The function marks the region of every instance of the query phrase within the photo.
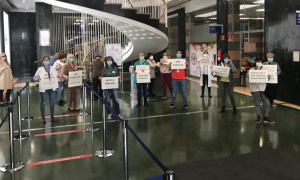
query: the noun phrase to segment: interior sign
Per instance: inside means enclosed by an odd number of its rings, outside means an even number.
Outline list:
[[[296,11],[296,25],[300,25],[300,10],[298,11]]]

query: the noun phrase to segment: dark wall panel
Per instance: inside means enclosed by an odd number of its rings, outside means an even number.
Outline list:
[[[279,77],[279,85],[277,99],[287,102],[300,105],[300,62],[293,62],[293,51],[300,51],[300,26],[296,26],[296,10],[300,10],[300,0],[265,0],[266,11],[266,25],[265,29],[266,33],[266,53],[271,52],[275,54],[274,60],[280,64],[283,73]]]
[[[36,44],[36,26],[35,13],[26,13],[12,12],[10,14],[11,36],[11,48],[12,68],[14,77],[25,77],[32,76],[36,70],[35,63],[37,55]]]

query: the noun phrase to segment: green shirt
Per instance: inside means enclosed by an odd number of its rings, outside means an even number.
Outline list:
[[[138,61],[134,63],[134,70],[136,70],[136,66],[139,65],[148,65],[149,67],[149,71],[151,68],[150,63],[147,61],[145,60],[142,64],[140,60],[138,60]]]

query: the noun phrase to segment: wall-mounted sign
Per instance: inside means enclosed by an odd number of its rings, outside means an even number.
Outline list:
[[[296,25],[300,25],[300,10],[298,11],[296,11]]]
[[[233,39],[233,35],[232,34],[228,34],[228,41],[232,41]]]
[[[122,58],[122,51],[121,44],[106,44],[105,47],[105,55],[106,57],[109,56],[113,57],[115,62],[117,63],[117,65],[121,66],[122,64],[123,59]]]
[[[294,51],[293,54],[293,61],[295,62],[299,62],[299,56],[300,52],[298,51]]]
[[[51,45],[50,40],[50,29],[40,29],[39,32],[39,46],[49,46]]]
[[[223,25],[219,25],[215,24],[217,25],[210,25],[210,33],[215,34],[222,34],[223,32]]]
[[[220,38],[222,41],[225,40],[225,35],[221,35]]]

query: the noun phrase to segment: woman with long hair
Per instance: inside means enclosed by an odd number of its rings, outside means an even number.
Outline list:
[[[60,58],[56,61],[55,62],[53,66],[56,70],[58,75],[60,75],[60,78],[58,79],[59,91],[59,106],[63,106],[65,104],[63,103],[67,103],[63,100],[64,90],[64,83],[65,79],[62,76],[62,68],[64,64],[63,60],[64,60],[65,57],[66,59],[66,54],[62,52],[60,54],[59,52],[58,58]]]
[[[7,57],[5,53],[1,53],[0,62],[0,96],[0,101],[1,105],[4,105],[3,98],[3,94],[4,90],[7,90],[6,95],[6,101],[9,105],[11,103],[10,100],[10,96],[13,84],[13,77],[11,68],[8,62]]]

